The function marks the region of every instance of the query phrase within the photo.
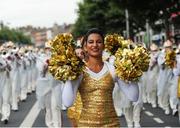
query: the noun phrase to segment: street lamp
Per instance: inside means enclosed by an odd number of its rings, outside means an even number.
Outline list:
[[[129,18],[128,9],[125,9],[126,22],[126,32],[127,36],[125,37],[129,38],[130,37],[129,34]]]

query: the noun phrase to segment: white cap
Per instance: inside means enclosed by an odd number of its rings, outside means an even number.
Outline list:
[[[150,50],[153,51],[158,50],[158,46],[156,44],[152,43],[150,47]]]
[[[3,51],[4,49],[4,47],[2,46],[0,46],[0,51]]]
[[[46,42],[45,43],[45,48],[51,48],[51,41],[50,40]]]
[[[172,46],[172,42],[170,40],[166,40],[168,41],[165,41],[163,46],[166,47],[171,47]]]
[[[10,41],[6,43],[6,47],[13,47],[14,45],[15,44],[11,41]]]
[[[22,46],[19,50],[20,55],[21,54],[25,53],[25,48],[23,47]]]

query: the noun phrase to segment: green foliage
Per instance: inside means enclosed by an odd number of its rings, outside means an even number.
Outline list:
[[[128,9],[129,14],[130,32],[132,37],[133,35],[133,29],[137,29],[137,32],[141,30],[145,30],[145,26],[146,22],[147,19],[150,25],[153,29],[157,28],[156,24],[155,26],[155,21],[162,19],[166,22],[164,22],[165,29],[168,29],[168,25],[170,16],[172,12],[176,12],[178,8],[179,7],[173,7],[175,3],[178,3],[178,0],[165,0],[167,1],[159,0],[82,0],[84,1],[78,4],[79,8],[77,12],[78,14],[78,18],[74,26],[73,33],[76,37],[84,35],[86,31],[90,28],[95,27],[97,27],[101,29],[106,33],[114,33],[114,32],[122,34],[122,31],[125,30],[125,9]],[[160,14],[160,11],[163,11],[163,14]]]
[[[84,0],[84,2],[80,3],[79,4],[79,9],[77,13],[78,13],[78,18],[76,22],[73,31],[73,35],[74,33],[75,37],[81,36],[85,34],[87,30],[93,27],[97,27],[101,29],[106,32],[106,27],[103,26],[106,26],[106,17],[105,13],[106,13],[109,7],[108,2],[109,4],[109,0]]]
[[[2,27],[2,29],[0,29],[0,40],[4,42],[5,41],[12,41],[16,43],[25,44],[31,44],[31,40],[30,37],[26,36],[21,32],[14,29],[10,29],[7,27]]]

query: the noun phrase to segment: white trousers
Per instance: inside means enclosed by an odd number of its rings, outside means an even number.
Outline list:
[[[127,123],[128,124],[133,124],[133,121],[136,125],[136,123],[140,123],[140,117],[141,107],[142,105],[137,104],[135,105],[131,104],[130,107],[126,108],[124,108],[124,112],[123,110]]]
[[[152,91],[147,93],[147,99],[148,103],[150,103],[152,105],[158,105],[156,104],[157,98],[157,91],[156,90],[152,90]]]
[[[61,95],[61,87],[59,86],[57,86],[53,88],[46,96],[45,102],[46,112],[45,121],[47,126],[50,127],[61,127],[62,124],[61,119],[61,105],[60,103],[60,106],[58,102],[62,103],[61,102],[61,99],[61,97],[57,97],[60,92]],[[60,101],[58,101],[59,100],[60,100]]]
[[[167,87],[164,92],[160,95],[158,97],[158,102],[160,107],[163,107],[161,108],[165,110],[169,108],[169,90]]]
[[[1,112],[2,116],[1,121],[3,121],[7,119],[8,121],[10,114],[10,110],[11,112],[10,108],[10,104],[11,90],[10,80],[8,78],[6,82],[6,83],[3,89],[2,94],[0,98],[1,103],[0,104]]]
[[[32,93],[32,72],[31,68],[29,69],[28,70],[28,79],[27,83],[28,85],[27,90],[28,88],[27,92],[29,93]]]
[[[12,93],[11,100],[12,110],[18,110],[18,95],[17,86],[15,81],[12,81]]]
[[[21,100],[26,100],[27,96],[27,71],[21,73],[23,73],[23,76],[21,82],[21,92],[20,96]]]
[[[59,94],[61,95],[61,87],[59,86],[57,86],[53,88],[52,92],[51,103],[52,117],[53,126],[56,127],[61,127],[62,124],[61,119],[61,96],[58,95]]]
[[[36,86],[38,75],[38,69],[34,66],[32,70],[32,75],[33,73],[32,78],[32,91],[35,91],[36,90]]]
[[[122,105],[121,107],[122,103],[122,99],[121,101],[122,97],[122,93],[118,85],[116,83],[113,91],[113,99],[115,110],[118,116],[121,116],[123,114],[122,109]]]
[[[158,96],[158,103],[164,110],[169,109],[169,105],[170,106],[172,110],[177,109],[178,100],[177,97],[176,93],[178,92],[174,89],[174,86],[169,86],[171,87],[167,88],[166,89],[162,94]]]
[[[52,92],[51,91],[49,92],[45,95],[45,123],[47,127],[52,127],[52,118],[51,105],[51,96]]]
[[[179,122],[180,124],[180,99],[178,99],[178,110]]]

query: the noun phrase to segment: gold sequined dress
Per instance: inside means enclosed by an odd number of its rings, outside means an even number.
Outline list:
[[[81,113],[82,105],[81,96],[80,98],[80,94],[81,93],[77,92],[76,100],[75,101],[73,105],[74,106],[70,106],[72,107],[68,108],[67,114],[68,118],[76,120],[75,121],[74,123],[76,123],[73,125],[77,125],[78,120],[79,120]]]
[[[81,83],[79,87],[79,91],[80,93],[83,106],[81,112],[80,118],[78,122],[78,127],[119,127],[120,125],[119,120],[116,114],[113,103],[112,94],[114,86],[114,81],[108,69],[107,72],[103,73],[103,74],[100,78],[92,77],[88,72],[84,72],[84,74]]]

